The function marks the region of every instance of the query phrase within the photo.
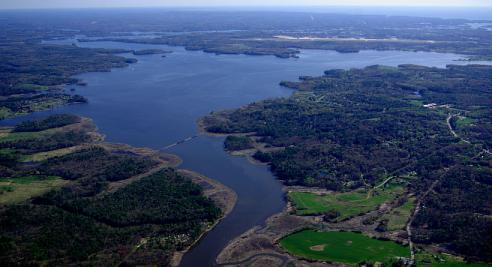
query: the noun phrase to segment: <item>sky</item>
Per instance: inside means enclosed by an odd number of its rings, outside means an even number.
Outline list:
[[[204,7],[219,6],[324,6],[336,6],[340,5],[347,6],[431,6],[454,7],[464,6],[473,7],[492,7],[492,0],[342,0],[344,1],[336,0],[0,0],[0,9],[30,8],[79,8],[102,7],[155,7],[160,6],[175,7],[198,6]]]

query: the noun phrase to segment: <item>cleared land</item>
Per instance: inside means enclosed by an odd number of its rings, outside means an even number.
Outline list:
[[[43,130],[45,131],[33,132],[9,132],[12,130],[8,128],[4,128],[2,136],[0,138],[0,142],[19,141],[24,140],[28,140],[36,138],[40,138],[44,136],[46,136],[53,133],[54,131],[53,129]]]
[[[364,189],[354,191],[341,193],[319,194],[304,192],[289,192],[289,198],[293,203],[296,208],[296,215],[317,215],[333,211],[339,214],[337,218],[338,221],[350,218],[377,209],[378,206],[382,204],[393,200],[404,191],[403,187],[397,186],[391,186],[387,188],[375,190],[370,194]]]
[[[464,266],[469,267],[481,267],[492,266],[488,264],[476,263],[469,263],[465,262],[463,258],[447,254],[434,254],[424,251],[420,251],[416,255],[417,266],[440,267],[460,267]]]
[[[362,261],[385,262],[389,261],[397,257],[409,257],[409,252],[408,248],[391,241],[384,241],[373,239],[362,234],[351,232],[337,232],[335,231],[323,232],[312,230],[305,230],[286,237],[280,241],[280,245],[289,252],[297,256],[310,259],[344,263],[349,264],[355,264]]]
[[[382,217],[383,220],[388,220],[387,229],[389,231],[401,230],[405,228],[406,224],[410,217],[415,206],[415,198],[411,197],[413,198],[410,198],[402,205],[393,209]]]
[[[59,177],[51,176],[47,177],[37,176],[27,176],[25,177],[21,177],[8,179],[4,179],[0,180],[0,204],[13,204],[21,202],[36,196],[39,196],[53,189],[58,188],[68,183],[69,181],[63,180]]]
[[[59,149],[45,152],[41,152],[29,155],[24,156],[21,160],[21,162],[40,162],[44,160],[50,159],[50,158],[62,156],[75,152],[84,148],[84,146],[74,146],[72,147],[63,148]]]

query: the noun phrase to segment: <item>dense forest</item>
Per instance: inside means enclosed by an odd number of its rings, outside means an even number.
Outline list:
[[[122,263],[131,265],[148,264],[167,265],[174,250],[184,248],[194,241],[206,225],[219,217],[220,211],[211,201],[201,195],[201,188],[175,173],[173,170],[165,170],[131,184],[123,189],[99,198],[87,196],[82,197],[75,194],[49,204],[46,198],[56,197],[51,194],[35,200],[32,205],[28,203],[6,207],[0,215],[0,224],[2,229],[0,262],[5,266],[14,266],[37,265],[44,261],[52,265],[66,265],[71,263],[105,265],[117,265]],[[143,249],[133,249],[141,245]]]
[[[140,173],[144,172],[157,164],[151,160],[131,154],[119,154],[111,153],[100,147],[91,147],[93,148],[83,149],[75,153],[59,157],[49,159],[38,167],[40,171],[49,175],[60,176],[72,180],[83,178],[90,178],[97,177],[106,181],[114,181],[123,180]]]
[[[38,120],[33,120],[21,122],[15,126],[14,131],[17,132],[33,132],[46,130],[48,129],[62,127],[67,125],[74,124],[80,122],[80,117],[75,115],[65,114],[56,115],[50,116],[44,119]]]
[[[116,53],[124,52],[119,50],[87,49],[74,46],[43,45],[29,40],[30,36],[18,34],[24,38],[21,42],[13,40],[6,40],[0,41],[0,93],[2,97],[0,101],[0,119],[50,108],[64,104],[88,102],[85,98],[79,95],[63,93],[61,86],[65,84],[73,84],[79,82],[73,75],[86,72],[103,71],[108,71],[112,68],[126,66],[135,60],[112,55]]]
[[[412,182],[411,189],[417,194],[422,194],[436,181],[436,186],[424,203],[426,209],[418,216],[413,225],[420,234],[418,241],[424,243],[434,242],[439,243],[454,251],[476,259],[492,261],[490,208],[492,204],[492,164],[490,151],[492,136],[492,80],[490,75],[492,67],[475,65],[463,66],[449,66],[445,69],[423,67],[403,64],[397,68],[378,66],[348,70],[330,70],[320,77],[301,77],[301,82],[281,82],[285,85],[298,90],[292,97],[262,101],[236,110],[215,113],[203,119],[206,129],[215,133],[255,133],[267,146],[284,148],[272,152],[258,151],[254,157],[270,164],[275,174],[288,185],[316,186],[339,191],[343,191],[376,184],[390,176],[403,176],[416,171],[418,179]],[[481,244],[479,249],[474,244]]]
[[[72,115],[54,115],[43,119],[23,122],[14,127],[2,129],[0,140],[0,249],[0,266],[85,265],[114,266],[119,265],[168,265],[174,252],[186,248],[210,225],[223,214],[210,198],[204,197],[202,188],[170,168],[161,167],[156,171],[150,171],[163,163],[157,155],[140,154],[121,148],[116,149],[92,141],[94,127],[88,126],[89,121]],[[40,153],[48,155],[39,159],[32,156]],[[26,165],[25,158],[33,158]]]
[[[229,151],[235,151],[249,149],[253,148],[253,143],[251,139],[249,137],[245,136],[227,136],[224,142],[225,149]]]

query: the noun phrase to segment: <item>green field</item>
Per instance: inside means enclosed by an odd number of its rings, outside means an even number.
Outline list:
[[[39,85],[35,84],[27,83],[22,84],[18,85],[18,88],[21,89],[26,90],[30,90],[45,91],[50,89],[50,87],[46,86]]]
[[[424,105],[423,101],[419,100],[410,100],[409,103],[413,105],[418,107],[422,107]]]
[[[37,138],[42,137],[43,134],[46,134],[43,132],[12,132],[10,133],[4,133],[4,134],[0,136],[0,142],[20,141],[21,140],[28,140]],[[53,131],[51,130],[46,130],[49,131]]]
[[[19,160],[22,162],[38,162],[49,159],[50,158],[63,156],[81,149],[82,148],[78,146],[75,146],[71,147],[63,148],[59,149],[45,152],[41,152],[29,155],[25,155]]]
[[[48,177],[32,176],[25,176],[27,177],[9,178],[0,178],[0,204],[12,204],[21,202],[33,197],[41,195],[51,190],[52,189],[60,187],[68,183],[67,181],[61,179],[61,178],[52,176]]]
[[[359,233],[349,232],[341,232],[333,231],[323,232],[312,230],[305,230],[285,237],[280,242],[281,247],[290,253],[297,256],[309,259],[352,264],[356,264],[362,261],[382,262],[386,262],[390,261],[396,257],[409,257],[410,253],[408,247],[403,246],[391,241],[383,241],[371,238]]]
[[[17,154],[17,151],[13,149],[5,148],[4,149],[0,149],[0,156],[5,157],[13,156]]]
[[[428,252],[424,251],[419,251],[421,252],[416,253],[416,258],[417,266],[438,267],[464,267],[462,266],[471,267],[488,267],[492,266],[488,264],[474,263],[468,263],[463,260],[463,258],[447,254],[432,254]]]
[[[476,122],[472,119],[467,117],[459,117],[456,123],[457,128],[463,128],[468,126]]]
[[[12,111],[10,109],[3,107],[1,108],[0,109],[0,119],[3,119],[11,116],[12,115]]]
[[[15,141],[30,140],[44,137],[50,135],[54,133],[59,130],[56,128],[48,129],[40,131],[34,132],[13,132],[12,129],[6,128],[2,128],[4,129],[0,129],[0,143],[3,142],[10,142]]]
[[[387,229],[389,231],[399,230],[404,229],[409,218],[410,217],[415,206],[415,198],[409,198],[404,204],[396,208],[392,209],[389,213],[385,214],[382,218],[388,220]]]
[[[293,192],[289,193],[289,199],[292,201],[296,208],[296,213],[299,215],[311,215],[322,214],[329,211],[335,211],[339,213],[337,219],[338,221],[342,220],[377,209],[378,206],[394,199],[404,191],[403,187],[397,186],[392,186],[392,187],[376,190],[370,194],[365,190],[359,190],[342,193],[333,193],[324,195],[302,192]]]

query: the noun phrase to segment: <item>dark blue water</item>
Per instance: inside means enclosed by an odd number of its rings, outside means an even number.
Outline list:
[[[280,59],[269,56],[215,55],[173,47],[106,42],[80,43],[85,47],[124,48],[130,49],[161,48],[175,51],[164,59],[161,55],[135,56],[140,61],[127,68],[116,69],[108,73],[89,73],[77,76],[89,84],[85,87],[68,85],[67,89],[75,88],[77,93],[89,98],[89,104],[68,106],[0,122],[4,125],[53,113],[68,112],[92,118],[108,141],[160,149],[177,141],[197,134],[196,120],[212,111],[234,108],[256,101],[268,98],[288,96],[293,92],[277,85],[281,80],[296,80],[299,75],[321,75],[325,69],[362,67],[375,64],[396,65],[403,63],[410,63],[442,67],[460,57],[452,54],[365,51],[357,54],[341,54],[331,51],[304,50],[299,59]],[[181,157],[184,162],[182,167],[196,171],[219,181],[235,190],[238,196],[238,203],[233,212],[226,218],[183,258],[182,266],[211,266],[222,248],[231,240],[256,225],[262,224],[268,217],[282,210],[285,204],[281,187],[265,166],[252,165],[245,159],[228,155],[223,150],[223,138],[202,136],[180,145],[168,151]],[[72,41],[58,41],[66,44]]]

